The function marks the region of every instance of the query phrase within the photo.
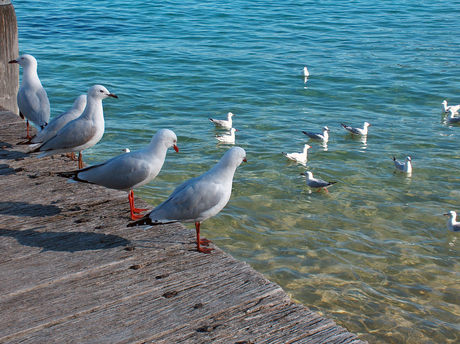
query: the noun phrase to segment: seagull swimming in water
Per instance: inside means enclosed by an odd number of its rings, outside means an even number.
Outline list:
[[[454,211],[449,211],[449,212],[442,215],[450,216],[447,222],[447,227],[449,231],[459,232],[460,230],[460,222],[458,222],[456,221],[457,213]]]
[[[237,129],[233,128],[230,129],[230,134],[222,135],[216,135],[215,137],[220,143],[227,144],[235,144],[235,132],[238,131]]]
[[[405,162],[402,162],[398,161],[394,156],[393,159],[396,169],[394,172],[395,174],[398,170],[399,171],[402,173],[412,173],[412,168],[410,155],[405,158]]]
[[[59,173],[61,177],[69,178],[74,181],[99,185],[108,188],[120,190],[128,192],[128,198],[130,206],[131,217],[132,221],[138,219],[144,216],[134,214],[147,210],[135,208],[134,203],[134,194],[133,190],[142,186],[148,183],[158,175],[164,163],[168,148],[172,147],[176,152],[180,152],[177,146],[177,137],[173,131],[166,129],[160,129],[152,138],[149,144],[145,147],[128,154],[123,153],[102,163],[90,166],[76,171]]]
[[[232,118],[234,115],[233,113],[229,112],[227,115],[227,120],[221,120],[209,118],[209,120],[215,124],[216,126],[225,127],[223,128],[231,129],[232,127]]]
[[[22,81],[17,96],[17,100],[21,118],[26,119],[27,131],[26,139],[31,139],[29,132],[29,121],[35,125],[39,131],[44,129],[48,123],[50,118],[50,103],[46,92],[42,85],[37,73],[37,60],[32,55],[24,54],[19,57],[18,59],[9,61],[10,64],[19,64],[23,69]]]
[[[305,164],[306,163],[308,159],[307,156],[307,152],[310,147],[311,149],[311,146],[307,144],[305,144],[303,148],[303,151],[299,153],[288,153],[282,152],[282,154],[286,157],[291,160]]]
[[[312,172],[308,171],[305,172],[300,174],[305,176],[306,178],[306,183],[310,188],[314,188],[318,189],[317,192],[318,192],[322,189],[323,189],[328,193],[330,192],[326,189],[329,187],[336,183],[337,182],[327,182],[321,179],[315,178],[313,176]]]
[[[444,112],[447,113],[450,111],[454,114],[458,114],[458,113],[460,109],[460,105],[456,105],[450,106],[447,105],[447,100],[444,100],[442,103]]]
[[[329,142],[328,141],[329,134],[327,133],[330,131],[328,127],[324,125],[322,133],[318,133],[302,131],[302,133],[303,133],[310,138],[316,140],[320,140],[324,142],[325,143]]]
[[[200,237],[200,232],[201,222],[209,218],[218,214],[226,205],[230,199],[234,174],[237,168],[243,161],[246,162],[246,154],[243,148],[237,147],[233,147],[227,151],[217,164],[201,176],[190,179],[179,185],[165,201],[159,205],[143,218],[127,225],[130,227],[141,225],[151,225],[175,222],[195,222],[197,251],[210,254],[213,249],[200,247],[201,245],[208,246],[211,241],[204,238]]]
[[[460,122],[460,118],[459,113],[454,111],[454,109],[450,109],[448,110],[449,114],[446,118],[446,122],[447,124],[458,123]]]
[[[351,133],[354,138],[354,135],[365,136],[368,134],[368,127],[372,125],[367,122],[364,122],[364,124],[363,129],[359,128],[356,128],[342,124],[341,125],[342,127]]]
[[[307,77],[310,75],[310,74],[307,67],[305,66],[302,71],[302,76]]]

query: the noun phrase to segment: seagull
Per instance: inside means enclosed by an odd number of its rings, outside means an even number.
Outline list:
[[[328,193],[330,192],[326,189],[329,187],[336,183],[337,182],[327,182],[321,179],[314,178],[312,172],[308,171],[305,172],[300,174],[306,176],[306,184],[311,188],[318,188],[317,192],[318,192],[322,189],[323,189]]]
[[[221,142],[219,143],[228,144],[235,144],[235,132],[238,131],[237,129],[233,128],[230,129],[230,134],[228,135],[216,135],[215,138]]]
[[[456,105],[450,106],[447,105],[447,100],[444,100],[442,103],[444,112],[447,113],[447,112],[452,111],[453,114],[458,114],[458,113],[460,109],[460,105]]]
[[[308,159],[307,158],[307,152],[310,147],[311,149],[311,146],[307,144],[305,144],[301,153],[288,153],[282,152],[283,155],[289,159],[294,161],[302,163],[306,163]]]
[[[82,151],[95,145],[102,137],[105,129],[104,122],[102,100],[108,97],[119,98],[114,94],[110,93],[104,86],[98,85],[94,85],[87,91],[87,104],[81,116],[67,123],[57,134],[41,144],[30,152],[42,152],[36,157],[40,158],[56,154],[74,152],[79,152],[79,169],[83,168]]]
[[[84,110],[86,106],[86,94],[78,96],[72,107],[63,113],[53,118],[44,129],[27,141],[22,142],[19,144],[33,144],[45,142],[47,140],[57,134],[57,133],[64,125],[80,116]]]
[[[302,76],[307,77],[310,75],[310,74],[307,67],[304,67],[302,71]]]
[[[227,115],[227,120],[221,120],[209,118],[209,120],[215,124],[217,126],[223,127],[229,129],[233,128],[232,127],[232,116],[234,116],[234,114],[230,112]]]
[[[412,173],[412,170],[411,159],[408,155],[405,159],[405,162],[401,162],[395,159],[397,158],[393,157],[393,159],[396,169],[394,172],[395,174],[398,170],[402,173]]]
[[[76,171],[59,173],[59,175],[74,181],[95,184],[108,188],[126,191],[128,195],[132,220],[140,219],[144,215],[134,215],[148,209],[138,209],[134,207],[134,194],[133,190],[148,183],[156,177],[163,166],[168,148],[173,147],[178,153],[177,138],[173,131],[166,129],[162,129],[153,136],[148,146],[128,154],[124,153],[108,160],[102,163],[87,167]]]
[[[368,134],[368,127],[372,125],[367,122],[364,122],[364,126],[363,129],[359,128],[356,128],[342,124],[341,124],[343,128],[349,131],[352,135],[353,138],[355,134],[356,135],[365,136]]]
[[[168,198],[154,209],[145,217],[129,224],[128,227],[143,225],[150,225],[175,222],[195,222],[197,251],[204,253],[210,253],[213,249],[200,247],[201,245],[208,246],[210,241],[205,238],[200,238],[200,232],[201,222],[219,213],[229,201],[231,195],[233,178],[236,169],[243,161],[246,162],[246,154],[243,148],[237,147],[231,147],[217,164],[201,176],[190,179],[186,181],[176,188]]]
[[[456,232],[460,231],[460,222],[458,222],[456,221],[457,213],[454,211],[450,211],[447,213],[442,214],[450,217],[449,218],[447,222],[447,226],[449,231],[453,231]]]
[[[27,127],[27,139],[31,138],[29,131],[29,121],[35,125],[40,132],[48,123],[50,118],[50,103],[46,92],[41,83],[37,73],[37,62],[35,58],[28,54],[23,54],[18,59],[9,61],[10,64],[16,63],[23,67],[23,73],[21,85],[18,91],[17,100],[21,118],[26,119]]]
[[[456,116],[458,115],[458,111],[457,113],[451,108],[449,109],[448,110],[449,114],[446,118],[446,123],[450,124],[453,123],[459,123],[460,121],[460,116]]]
[[[329,130],[327,126],[324,126],[323,129],[322,133],[318,133],[302,131],[305,135],[312,139],[317,140],[321,140],[325,143],[329,142],[328,141],[329,133],[328,135]]]

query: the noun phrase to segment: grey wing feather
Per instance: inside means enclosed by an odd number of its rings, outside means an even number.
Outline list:
[[[82,145],[91,140],[91,139],[95,134],[96,130],[94,126],[90,125],[85,121],[79,121],[75,120],[68,123],[54,136],[45,142],[39,147],[34,151],[45,151],[57,149],[64,149],[76,147]]]
[[[46,125],[49,119],[50,113],[50,106],[48,98],[45,90],[42,88],[36,92],[24,91],[20,91],[18,94],[18,104],[22,113],[31,121],[37,126],[41,127]]]
[[[222,200],[222,184],[214,184],[216,188],[212,188],[212,184],[200,177],[189,180],[175,189],[168,199],[156,207],[150,214],[150,218],[153,220],[157,219],[160,220],[164,219],[185,221],[199,218],[204,212],[213,208]]]
[[[305,135],[313,139],[320,140],[324,137],[322,135],[318,133],[308,132],[303,132]]]
[[[313,180],[309,181],[309,186],[315,188],[324,187],[331,184],[325,181],[320,179],[315,179],[317,180]]]
[[[128,190],[140,183],[150,181],[150,177],[154,178],[156,176],[151,176],[151,170],[148,163],[141,159],[137,159],[135,155],[131,153],[129,156],[126,154],[119,155],[100,164],[91,166],[78,171],[76,177],[79,179],[106,187],[121,190]]]
[[[394,160],[394,162],[396,169],[403,171],[404,169],[404,163],[399,162],[398,160]]]

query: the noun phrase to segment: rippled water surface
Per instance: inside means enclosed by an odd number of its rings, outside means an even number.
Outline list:
[[[223,155],[229,146],[216,145],[218,131],[207,118],[223,118],[229,110],[235,114],[236,144],[246,149],[248,161],[239,167],[235,176],[232,197],[225,210],[202,225],[204,233],[218,245],[282,286],[293,298],[373,343],[459,343],[460,306],[460,235],[447,231],[445,212],[460,209],[459,147],[460,127],[445,125],[440,102],[460,103],[460,27],[458,19],[459,1],[253,1],[193,1],[189,0],[152,2],[50,0],[45,1],[14,1],[19,26],[20,52],[33,54],[39,61],[39,74],[50,98],[53,117],[71,106],[76,97],[98,82],[120,97],[104,101],[106,131],[102,141],[84,154],[87,163],[97,163],[117,154],[126,146],[132,150],[145,146],[156,131],[166,127],[178,134],[180,154],[170,151],[159,177],[136,193],[155,207],[181,182],[204,172]],[[300,151],[307,141],[301,130],[318,131],[326,124],[331,130],[327,147],[312,141],[307,166],[289,162],[280,153]],[[308,169],[322,179],[337,181],[328,194],[309,191],[300,173]],[[339,124],[361,126],[365,120],[372,124],[367,140],[353,139]],[[411,177],[394,173],[393,156],[401,159],[410,154],[414,171]],[[300,74],[305,65],[312,75],[305,81]]]

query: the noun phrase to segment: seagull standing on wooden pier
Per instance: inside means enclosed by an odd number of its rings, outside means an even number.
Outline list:
[[[153,136],[148,146],[133,152],[123,153],[102,163],[84,168],[77,171],[60,173],[59,175],[70,179],[79,182],[95,184],[113,189],[122,190],[128,192],[128,198],[130,206],[131,219],[136,220],[144,216],[134,214],[147,210],[135,208],[134,203],[134,194],[133,190],[148,183],[156,177],[163,166],[168,148],[173,147],[178,153],[177,140],[175,133],[167,129],[162,129]]]
[[[197,251],[204,253],[210,253],[213,249],[200,247],[202,246],[208,246],[210,241],[205,238],[200,238],[200,230],[201,222],[219,213],[229,201],[231,195],[233,178],[236,169],[243,161],[247,162],[245,150],[236,146],[227,151],[220,161],[204,174],[186,181],[176,188],[168,198],[154,209],[145,217],[129,224],[128,227],[143,225],[151,225],[175,222],[195,222]]]
[[[79,169],[83,168],[82,153],[85,149],[92,147],[102,138],[105,129],[102,100],[108,97],[119,98],[114,94],[110,93],[104,86],[98,85],[94,85],[87,91],[87,104],[81,116],[67,123],[57,134],[41,144],[30,152],[42,152],[36,157],[40,158],[56,154],[65,153],[79,152]]]
[[[32,55],[24,54],[19,57],[18,59],[9,61],[10,64],[19,64],[23,69],[22,81],[17,96],[17,100],[21,118],[26,119],[27,125],[27,139],[31,138],[29,131],[29,120],[36,126],[39,131],[43,129],[48,124],[50,117],[50,103],[46,92],[42,85],[37,73],[37,61]]]

